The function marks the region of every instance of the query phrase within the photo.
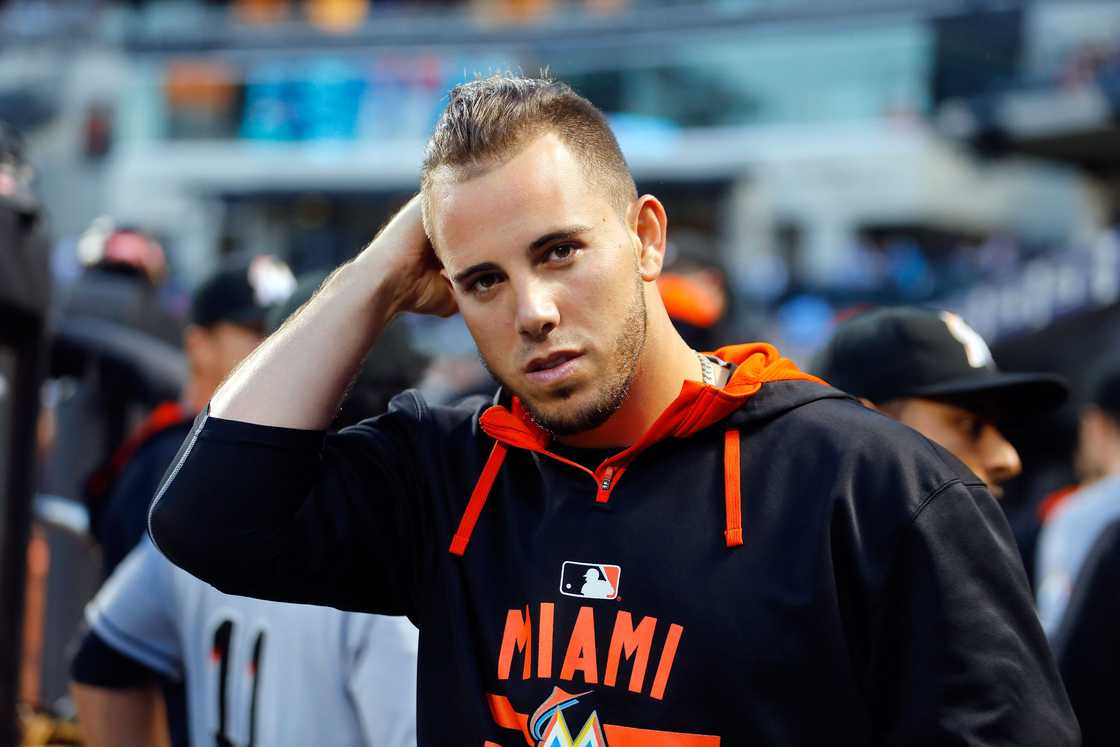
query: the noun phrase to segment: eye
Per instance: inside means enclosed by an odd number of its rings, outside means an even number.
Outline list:
[[[492,290],[502,279],[495,273],[488,273],[478,276],[469,282],[467,290],[472,293],[478,294],[482,294]]]
[[[959,422],[959,427],[961,431],[967,434],[971,439],[975,440],[979,439],[982,434],[985,427],[985,423],[981,418],[969,415],[961,418]]]
[[[550,249],[547,258],[551,261],[563,263],[572,259],[578,250],[575,244],[560,244],[555,246]]]

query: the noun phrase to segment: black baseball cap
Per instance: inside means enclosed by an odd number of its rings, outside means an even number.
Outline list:
[[[813,370],[834,387],[877,404],[909,396],[953,401],[970,410],[982,410],[996,416],[1024,415],[1055,409],[1068,397],[1068,386],[1060,376],[1040,373],[1006,373],[998,369],[984,340],[958,316],[950,312],[908,307],[895,307],[866,312],[841,323],[814,361]]]
[[[209,328],[223,321],[238,324],[265,333],[270,310],[276,305],[284,302],[295,288],[296,282],[292,272],[285,263],[271,255],[258,255],[248,259],[228,260],[196,289],[191,304],[190,319],[193,324]]]

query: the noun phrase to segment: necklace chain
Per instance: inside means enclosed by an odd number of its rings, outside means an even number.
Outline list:
[[[715,367],[712,361],[706,356],[698,352],[695,352],[698,358],[701,366],[703,383],[710,386],[714,386],[715,382]]]

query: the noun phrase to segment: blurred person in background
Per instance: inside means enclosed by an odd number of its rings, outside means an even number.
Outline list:
[[[203,282],[193,294],[189,323],[181,338],[189,372],[180,399],[159,404],[138,427],[86,481],[86,502],[91,510],[91,529],[102,550],[103,574],[107,578],[140,541],[146,531],[148,507],[162,477],[178,451],[194,417],[228,373],[264,339],[269,309],[289,296],[296,283],[287,266],[267,254],[247,260],[232,260]],[[184,692],[174,680],[162,680],[172,740],[177,747],[184,747],[188,740]]]
[[[114,573],[86,610],[89,627],[74,661],[72,690],[89,747],[165,744],[167,730],[153,683],[162,677],[186,683],[191,743],[197,747],[221,745],[414,747],[417,630],[406,618],[348,613],[329,608],[279,603],[226,595],[174,566],[146,538]],[[384,412],[390,398],[420,379],[427,359],[415,350],[405,324],[398,322],[370,353],[331,427],[336,430]],[[274,306],[268,316],[270,330],[276,330],[319,287],[324,275],[305,276],[287,301]]]
[[[181,339],[188,366],[188,377],[180,400],[159,404],[145,421],[87,481],[87,503],[104,507],[94,524],[95,536],[101,546],[106,578],[139,541],[146,530],[147,508],[159,482],[189,430],[190,423],[228,373],[264,339],[269,311],[290,296],[296,281],[285,264],[269,255],[260,255],[248,260],[233,260],[201,284],[192,297],[189,323]]]
[[[162,246],[155,236],[138,227],[115,224],[111,218],[103,216],[95,220],[80,237],[78,243],[78,258],[83,268],[75,283],[67,290],[63,310],[63,316],[103,319],[149,335],[166,343],[179,346],[183,326],[160,302],[159,290],[168,276],[167,258]]]
[[[1038,607],[1044,629],[1053,637],[1057,634],[1081,569],[1091,549],[1107,525],[1120,516],[1120,358],[1111,358],[1100,363],[1090,378],[1087,402],[1080,415],[1078,446],[1075,465],[1080,483],[1079,489],[1065,496],[1059,505],[1051,511],[1040,535],[1038,550]]]
[[[93,536],[100,536],[105,491],[85,482],[90,474],[99,472],[112,458],[113,452],[135,430],[155,405],[166,399],[180,396],[185,367],[181,349],[183,329],[180,319],[167,308],[162,295],[168,268],[161,244],[148,233],[137,228],[117,226],[107,215],[95,220],[78,241],[78,255],[82,269],[72,283],[61,292],[51,332],[51,414],[57,421],[57,437],[45,459],[40,488],[44,493],[85,501]]]
[[[999,423],[1005,419],[1029,417],[1056,409],[1065,399],[1069,390],[1060,377],[1046,374],[1000,372],[984,339],[955,314],[912,307],[896,307],[869,311],[842,322],[813,362],[813,370],[830,384],[860,399],[864,404],[915,429],[956,456],[999,498],[1002,484],[1021,473],[1022,466],[1018,452],[1001,431]]]
[[[1090,376],[1087,403],[1081,412],[1076,467],[1081,484],[1052,511],[1041,532],[1038,549],[1038,605],[1043,627],[1050,636],[1061,674],[1082,729],[1084,747],[1109,747],[1120,744],[1120,715],[1116,710],[1115,687],[1120,665],[1120,471],[1120,358],[1112,357],[1100,362]]]
[[[1120,596],[1117,592],[1120,581],[1120,519],[1115,515],[1099,526],[1092,536],[1092,544],[1084,548],[1084,555],[1051,641],[1060,672],[1082,731],[1084,747],[1113,747],[1120,743],[1120,715],[1117,711],[1115,692],[1117,674],[1120,670]]]
[[[728,343],[723,323],[729,315],[730,295],[727,273],[701,234],[685,229],[676,230],[666,249],[665,267],[657,283],[665,307],[677,330],[689,346],[697,350],[711,351]]]
[[[55,377],[75,377],[76,400],[67,399],[61,413],[63,444],[47,467],[48,488],[67,496],[63,474],[88,476],[79,487],[90,517],[90,531],[101,544],[109,477],[119,471],[125,452],[117,448],[135,428],[151,428],[137,423],[159,398],[153,389],[164,389],[164,396],[173,395],[181,383],[181,370],[174,381],[146,366],[153,359],[182,363],[177,354],[183,335],[182,324],[162,305],[158,291],[168,275],[166,255],[155,237],[136,227],[119,226],[109,216],[102,216],[94,220],[78,240],[78,256],[83,270],[64,293],[54,343],[52,370]],[[161,382],[152,387],[140,382],[148,375]],[[131,549],[131,545],[116,556],[114,564]],[[88,464],[91,450],[100,453]],[[55,384],[56,400],[63,386]]]

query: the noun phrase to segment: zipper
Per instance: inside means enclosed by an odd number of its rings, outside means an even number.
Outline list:
[[[598,482],[598,487],[596,495],[596,502],[601,503],[606,503],[609,499],[611,488],[613,487],[616,469],[612,464],[606,467],[600,475],[596,475]]]
[[[609,465],[594,471],[578,463],[542,448],[521,447],[513,446],[513,448],[523,448],[577,469],[592,477],[596,483],[596,495],[595,502],[600,503],[609,502],[610,494],[625,468],[614,465]],[[509,441],[502,441],[510,446]]]

